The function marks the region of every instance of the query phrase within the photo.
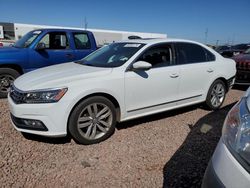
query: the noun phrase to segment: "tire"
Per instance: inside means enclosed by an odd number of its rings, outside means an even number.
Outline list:
[[[19,75],[20,77],[20,75],[16,70],[9,68],[0,68],[0,98],[6,98],[8,94],[8,90],[10,86]]]
[[[74,108],[69,118],[68,127],[69,132],[73,138],[77,143],[87,145],[91,144],[95,144],[105,140],[111,136],[114,133],[117,120],[116,119],[116,113],[114,104],[106,98],[99,96],[95,96],[82,101]]]
[[[213,82],[214,83],[210,86],[206,99],[206,106],[211,110],[216,110],[220,108],[224,101],[226,96],[226,88],[224,82],[221,80],[217,80]]]

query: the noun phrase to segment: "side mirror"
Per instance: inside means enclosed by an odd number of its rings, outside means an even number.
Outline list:
[[[143,61],[139,61],[135,62],[132,66],[132,69],[135,70],[148,70],[152,68],[152,65],[150,63]]]
[[[46,47],[45,43],[41,42],[42,43],[38,43],[36,47],[36,50],[45,50],[46,48]]]

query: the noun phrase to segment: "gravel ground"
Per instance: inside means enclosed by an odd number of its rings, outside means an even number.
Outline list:
[[[230,109],[241,97],[244,89],[234,89],[229,92],[221,110],[213,112],[202,109],[199,105],[163,113],[119,124],[118,128],[113,136],[104,142],[94,145],[89,146],[77,145],[71,138],[59,138],[55,139],[39,137],[35,136],[25,137],[20,133],[14,130],[9,119],[9,113],[6,99],[0,99],[0,186],[3,187],[151,187],[200,187],[203,175],[206,167],[219,139],[224,119],[227,113]]]

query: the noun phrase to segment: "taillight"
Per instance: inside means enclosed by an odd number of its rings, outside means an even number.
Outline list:
[[[4,46],[2,45],[4,44],[0,42],[0,47]]]

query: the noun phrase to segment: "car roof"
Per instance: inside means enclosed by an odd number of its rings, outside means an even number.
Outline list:
[[[192,43],[199,44],[204,46],[204,44],[201,44],[201,43],[190,40],[183,39],[169,38],[150,38],[146,39],[134,39],[128,40],[118,41],[120,42],[135,43],[150,44],[148,45],[154,44],[168,42],[183,42]]]
[[[90,31],[82,29],[83,30],[77,29],[71,29],[57,28],[43,28],[39,29],[32,30],[34,31],[46,31],[50,32],[48,31],[63,32],[68,32],[66,31],[73,32],[79,32],[92,33]]]

